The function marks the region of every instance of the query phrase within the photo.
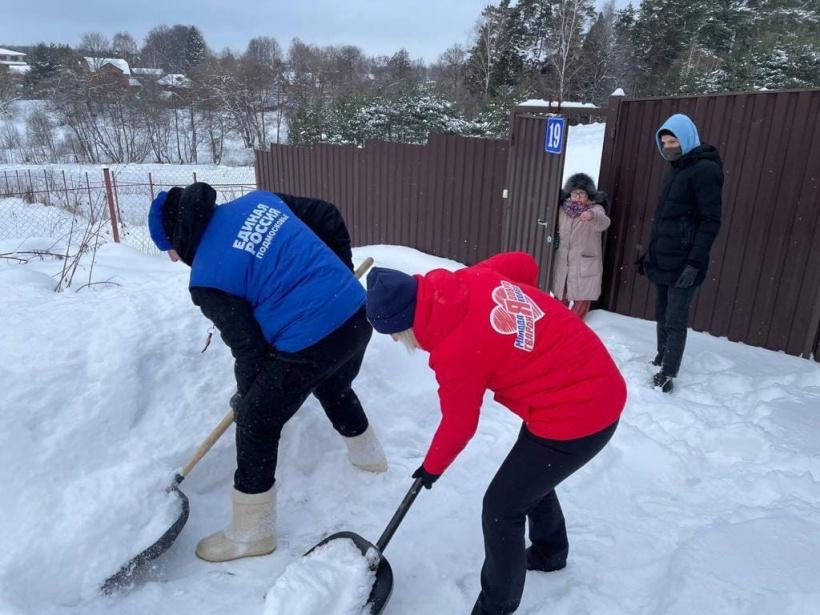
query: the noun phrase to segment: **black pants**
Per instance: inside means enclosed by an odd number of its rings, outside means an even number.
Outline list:
[[[663,373],[668,376],[677,377],[684,351],[686,340],[690,306],[696,287],[680,288],[673,286],[657,285],[656,310],[657,332],[657,349]]]
[[[534,435],[523,425],[517,441],[494,477],[484,497],[482,519],[485,548],[485,559],[481,573],[481,592],[472,611],[473,615],[500,615],[514,612],[520,603],[526,575],[525,518],[529,524],[529,534],[534,554],[545,559],[565,558],[568,552],[568,542],[564,517],[554,488],[594,457],[611,438],[617,426],[617,422],[598,433],[574,440],[562,441],[540,438]]]
[[[336,431],[347,438],[364,433],[368,425],[367,418],[357,397],[351,386],[360,369],[366,347],[373,332],[363,308],[339,328],[312,346],[295,353],[279,353],[269,361],[257,377],[250,395],[243,400],[236,418],[237,469],[234,480],[234,488],[245,493],[262,493],[274,485],[280,435],[285,424],[297,411],[312,392],[318,399]]]

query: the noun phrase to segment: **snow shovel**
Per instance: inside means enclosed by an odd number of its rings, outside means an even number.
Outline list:
[[[134,577],[145,570],[151,562],[169,549],[181,532],[188,519],[189,513],[189,502],[187,497],[178,487],[197,464],[230,426],[234,419],[233,410],[229,410],[217,426],[209,435],[192,457],[175,477],[167,490],[178,496],[180,505],[180,514],[174,522],[157,541],[141,552],[124,565],[112,576],[103,583],[101,590],[106,594],[110,594],[115,591],[130,584]],[[367,257],[359,266],[354,273],[358,280],[374,263],[373,257]]]
[[[391,566],[383,554],[384,550],[407,513],[423,486],[422,479],[418,478],[413,483],[382,534],[375,545],[356,533],[345,531],[332,534],[305,553],[306,556],[317,548],[337,539],[348,539],[352,541],[370,563],[370,568],[376,572],[375,580],[365,607],[371,615],[380,615],[391,597],[393,586],[393,574]]]
[[[149,563],[168,550],[181,532],[188,519],[189,513],[189,502],[187,497],[179,488],[180,484],[195,466],[230,426],[234,419],[233,410],[229,410],[219,423],[197,450],[193,456],[175,476],[167,491],[172,492],[179,498],[180,508],[179,516],[164,534],[153,544],[141,552],[120,568],[119,571],[105,581],[101,588],[104,593],[108,594],[129,584],[134,576],[146,569]]]

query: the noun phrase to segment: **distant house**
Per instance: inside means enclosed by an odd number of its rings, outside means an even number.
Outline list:
[[[132,67],[131,72],[132,76],[143,84],[150,81],[155,82],[163,76],[164,72],[162,69],[152,68]]]
[[[110,78],[119,83],[122,87],[126,88],[132,85],[131,70],[126,60],[118,58],[83,57],[83,66],[92,76]]]
[[[16,80],[21,80],[30,69],[30,66],[25,62],[26,54],[24,53],[4,48],[0,48],[0,71],[9,74]]]
[[[189,88],[193,82],[184,75],[182,74],[167,74],[158,80],[157,84],[164,87],[173,88]]]
[[[26,54],[21,52],[10,50],[11,49],[0,48],[0,63],[5,64],[25,64],[25,60]]]

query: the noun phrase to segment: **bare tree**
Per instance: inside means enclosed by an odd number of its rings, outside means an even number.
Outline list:
[[[139,50],[133,37],[128,32],[117,32],[113,37],[111,45],[113,54],[117,57],[124,59],[130,63],[135,60]]]
[[[111,43],[105,35],[99,32],[89,32],[82,35],[78,49],[85,51],[89,56],[97,58],[105,57],[111,50]]]

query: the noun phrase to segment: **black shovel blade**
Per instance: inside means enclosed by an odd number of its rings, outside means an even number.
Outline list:
[[[375,567],[376,576],[366,605],[371,615],[380,615],[391,597],[393,586],[393,572],[389,563],[376,546],[356,533],[344,531],[329,535],[305,554],[307,555],[317,548],[337,539],[350,539],[366,558],[371,550],[378,556],[378,562],[370,565]]]
[[[189,517],[189,502],[187,497],[179,488],[179,484],[183,479],[179,474],[167,491],[175,493],[180,499],[180,514],[171,526],[162,535],[157,541],[141,552],[121,567],[119,571],[105,581],[101,588],[103,593],[110,594],[131,584],[135,578],[147,570],[151,562],[169,549],[181,532]]]

